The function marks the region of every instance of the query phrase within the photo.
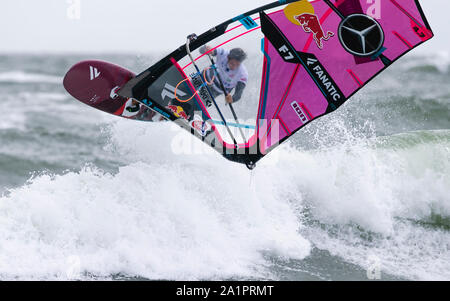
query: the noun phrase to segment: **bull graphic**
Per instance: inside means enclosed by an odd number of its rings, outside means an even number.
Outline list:
[[[294,17],[299,22],[303,29],[307,33],[313,33],[313,36],[319,49],[323,49],[323,41],[327,41],[336,34],[332,33],[334,32],[329,31],[325,34],[321,24],[318,17],[313,14],[305,13]]]

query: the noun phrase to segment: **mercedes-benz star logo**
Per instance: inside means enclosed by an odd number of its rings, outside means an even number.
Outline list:
[[[378,53],[383,46],[385,38],[383,30],[380,24],[370,16],[362,14],[352,14],[344,19],[339,26],[339,38],[344,48],[350,53],[357,56],[365,57],[372,56]]]

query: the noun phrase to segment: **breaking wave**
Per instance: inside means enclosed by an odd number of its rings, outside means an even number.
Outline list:
[[[288,144],[268,156],[253,173],[240,166],[227,162],[198,142],[188,146],[190,150],[174,154],[172,147],[180,139],[189,139],[189,135],[166,124],[152,125],[121,121],[109,128],[110,142],[104,151],[115,153],[126,161],[117,173],[107,173],[93,166],[87,166],[78,172],[68,172],[62,175],[41,174],[34,177],[24,186],[7,192],[0,200],[0,279],[80,279],[126,277],[143,277],[149,279],[193,280],[214,279],[278,279],[273,269],[273,258],[283,261],[302,260],[314,249],[323,250],[365,269],[368,257],[377,256],[382,262],[383,272],[408,279],[450,279],[450,236],[448,221],[450,217],[450,131],[424,131],[368,140],[350,136],[347,143],[305,151]]]
[[[41,83],[56,84],[60,84],[62,80],[60,77],[56,76],[41,74],[33,73],[29,73],[21,71],[13,71],[9,72],[0,73],[0,83],[22,83],[20,84],[29,83]]]

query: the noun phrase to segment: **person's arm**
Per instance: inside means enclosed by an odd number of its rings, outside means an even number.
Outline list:
[[[235,103],[241,100],[243,93],[246,87],[246,84],[243,82],[238,82],[237,86],[236,86],[234,95],[233,96],[233,103]]]
[[[199,53],[204,54],[210,51],[211,49],[211,47],[207,45],[203,46],[199,49]],[[217,56],[217,49],[216,49],[210,53],[212,54],[210,55]]]

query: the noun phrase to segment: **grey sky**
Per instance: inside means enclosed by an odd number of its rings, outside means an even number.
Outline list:
[[[272,2],[273,0],[168,0],[163,1],[145,0],[81,0],[81,15],[79,20],[71,20],[66,13],[72,0],[3,0],[0,12],[0,27],[3,32],[0,52],[105,52],[145,52],[155,50],[171,50],[182,44],[188,34],[193,32],[200,33],[229,18],[256,7]],[[420,49],[420,51],[450,51],[450,25],[448,21],[448,14],[450,10],[450,2],[446,0],[421,0],[422,5],[437,36],[435,40]]]

